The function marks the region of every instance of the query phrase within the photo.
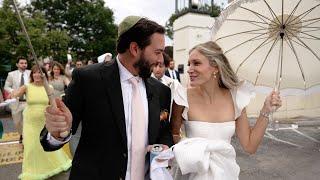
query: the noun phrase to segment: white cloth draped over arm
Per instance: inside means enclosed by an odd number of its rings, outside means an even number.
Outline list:
[[[154,158],[156,159],[160,159],[165,161],[159,162],[153,160],[151,164],[151,180],[169,180],[173,179],[165,168],[168,164],[169,159],[174,157],[181,172],[182,176],[175,176],[174,180],[205,180],[209,179],[220,180],[237,180],[240,172],[240,168],[236,162],[236,154],[234,149],[231,144],[224,141],[216,140],[210,140],[203,138],[190,138],[180,142],[169,149],[164,151]]]
[[[14,98],[12,99],[8,99],[0,103],[0,107],[4,107],[9,105],[13,103],[17,103],[18,101],[18,100]]]
[[[240,168],[236,162],[236,154],[234,149],[231,144],[224,141],[216,140],[210,140],[203,138],[190,138],[180,142],[174,146],[173,150],[175,158],[183,176],[184,177],[180,179],[197,180],[211,179],[218,180],[238,180]]]

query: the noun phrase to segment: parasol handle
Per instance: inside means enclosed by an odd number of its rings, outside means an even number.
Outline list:
[[[47,94],[51,107],[52,106],[56,108],[57,108],[57,105],[54,97],[53,92],[50,87],[47,79],[45,75],[43,74],[41,74],[42,79],[43,81],[43,85]],[[60,134],[60,137],[64,138],[68,136],[69,134],[68,130],[63,132],[58,133]]]
[[[279,129],[279,121],[274,119],[274,115],[273,117],[275,110],[276,112],[276,106],[272,106],[272,111],[271,111],[269,119],[270,119],[270,124],[272,129],[276,131],[280,130]],[[278,87],[276,86],[274,89],[275,93],[276,92],[278,91]]]
[[[30,49],[35,62],[41,74],[41,75],[43,82],[44,87],[48,97],[50,103],[53,107],[57,108],[57,106],[55,100],[53,96],[53,92],[51,92],[48,82],[48,81],[43,71],[42,70],[37,58],[36,54],[33,47],[29,36],[23,21],[22,19],[15,0],[11,0],[13,1],[13,6],[17,14],[19,22],[25,35],[28,45],[28,46]],[[66,131],[64,132],[60,132],[60,137],[64,138],[68,136],[70,132]]]

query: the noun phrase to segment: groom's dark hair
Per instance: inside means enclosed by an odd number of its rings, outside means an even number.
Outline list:
[[[124,53],[129,47],[131,42],[136,42],[138,45],[140,49],[144,49],[147,46],[151,44],[151,42],[150,37],[155,33],[165,34],[165,30],[164,27],[153,21],[149,20],[145,18],[141,18],[133,27],[119,36],[117,42],[117,52],[120,53]]]

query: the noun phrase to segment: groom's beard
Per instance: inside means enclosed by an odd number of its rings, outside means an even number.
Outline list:
[[[135,67],[139,68],[139,76],[144,79],[149,78],[151,75],[151,66],[147,60],[145,59],[144,54],[141,54],[141,56],[138,62],[134,64],[134,68]]]

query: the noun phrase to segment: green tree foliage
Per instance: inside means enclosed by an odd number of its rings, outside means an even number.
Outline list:
[[[220,14],[221,10],[222,10],[220,6],[216,5],[210,6],[212,5],[205,4],[204,6],[198,7],[200,8],[196,10],[194,9],[185,8],[176,13],[172,14],[166,23],[165,27],[166,31],[166,35],[171,39],[173,39],[173,24],[176,19],[181,16],[189,12],[199,12],[203,14],[208,14],[212,17],[218,17]]]
[[[25,34],[23,32],[20,24],[19,24],[17,16],[12,5],[12,0],[4,0],[1,8],[0,9],[0,72],[1,70],[0,76],[3,76],[8,71],[13,70],[15,67],[16,58],[19,56],[24,56],[31,60],[33,59],[30,49],[28,46]],[[47,21],[44,17],[40,12],[28,13],[24,7],[20,7],[19,10],[35,51],[38,57],[45,57],[50,56],[56,59],[66,59],[66,55],[68,48],[68,44],[70,41],[70,39],[65,31],[55,30],[48,30],[46,27]],[[30,66],[32,61],[29,61]]]
[[[180,17],[178,13],[175,13],[171,15],[168,21],[167,21],[165,25],[166,35],[171,39],[173,39],[173,24],[175,20],[179,17]]]
[[[70,39],[68,46],[72,52],[76,52],[77,59],[89,59],[94,58],[106,52],[115,52],[115,48],[117,33],[117,28],[114,22],[113,14],[112,10],[107,7],[104,7],[104,0],[33,0],[29,9],[30,13],[38,12],[42,12],[44,15],[47,22],[46,27],[50,30],[56,30],[66,32]]]
[[[172,59],[173,57],[173,46],[166,46],[165,49],[165,53],[171,57]]]
[[[10,5],[9,0],[4,0],[2,6],[1,8],[0,6],[0,75],[2,75],[8,71],[9,71],[12,63],[11,61],[13,57],[14,52],[14,45],[18,42],[17,33],[17,29],[19,25],[15,18],[14,13],[11,9]],[[9,67],[9,69],[6,68]]]

